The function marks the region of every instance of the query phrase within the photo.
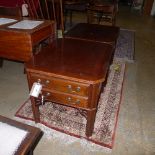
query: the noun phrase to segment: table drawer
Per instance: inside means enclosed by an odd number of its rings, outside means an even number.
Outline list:
[[[46,76],[46,77],[39,74],[33,74],[35,73],[31,74],[30,75],[30,81],[31,85],[35,82],[39,81],[43,86],[43,88],[54,90],[66,93],[75,94],[75,95],[88,96],[88,93],[89,85],[81,83],[69,81],[61,79],[54,78],[49,76]]]
[[[78,107],[87,108],[88,104],[88,98],[86,97],[82,97],[69,94],[67,94],[59,92],[52,92],[51,90],[51,92],[43,90],[42,92],[42,96],[43,94],[47,100],[52,101],[58,103],[59,103],[70,106]]]

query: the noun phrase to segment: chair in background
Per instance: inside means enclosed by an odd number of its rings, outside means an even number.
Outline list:
[[[87,18],[88,23],[92,23],[95,17],[97,21],[97,24],[100,24],[101,22],[102,21],[109,24],[114,26],[116,21],[116,16],[118,4],[117,0],[96,0],[92,1],[88,7]]]
[[[24,0],[25,2],[28,6],[28,8],[29,16],[35,19],[43,19],[54,20],[56,23],[57,30],[60,29],[62,30],[62,35],[64,32],[64,24],[63,15],[62,0]]]
[[[67,16],[69,13],[69,23],[71,27],[72,25],[72,18],[73,12],[85,12],[87,9],[87,7],[89,0],[64,0],[64,5],[63,3],[64,7],[65,19],[65,23],[67,20]]]
[[[8,16],[12,16],[21,17],[22,15],[21,8],[19,7],[8,7],[0,6],[0,15]]]
[[[79,23],[77,24],[68,31],[65,33],[64,37],[66,38],[77,39],[87,41],[95,42],[106,43],[112,45],[114,48],[119,34],[119,27],[116,27],[115,25],[115,21],[117,9],[117,0],[105,2],[105,0],[103,4],[102,0],[99,1],[95,0],[89,0],[88,7],[88,16],[93,13],[93,16],[96,15],[95,18],[97,18],[98,23],[97,24],[91,23],[89,17],[87,23]],[[108,22],[110,23],[110,27],[109,25],[101,25],[100,22],[102,19],[103,17],[104,21]]]
[[[21,17],[22,15],[21,8],[19,7],[12,7],[0,6],[0,15],[7,16]],[[3,65],[3,58],[0,58],[0,67],[4,66]]]

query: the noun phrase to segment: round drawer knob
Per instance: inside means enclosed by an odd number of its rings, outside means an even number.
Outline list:
[[[80,92],[81,88],[81,87],[78,86],[76,89],[77,92]]]
[[[69,90],[70,89],[73,87],[70,85],[67,86]]]
[[[38,79],[37,82],[40,83],[41,83],[41,79]]]
[[[50,96],[52,94],[48,92],[47,91],[46,96]]]
[[[68,97],[67,100],[68,101],[70,102],[72,100],[71,97]]]
[[[48,84],[51,82],[48,80],[46,80],[45,83]]]
[[[78,104],[80,104],[80,100],[78,98],[75,103]]]

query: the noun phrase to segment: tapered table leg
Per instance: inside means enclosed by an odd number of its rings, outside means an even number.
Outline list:
[[[39,105],[36,105],[35,98],[31,96],[30,98],[31,100],[32,109],[35,122],[38,123],[40,122],[40,118]]]
[[[86,131],[86,136],[88,137],[92,136],[93,131],[94,127],[94,125],[96,114],[96,109],[88,111],[87,112],[87,118]]]

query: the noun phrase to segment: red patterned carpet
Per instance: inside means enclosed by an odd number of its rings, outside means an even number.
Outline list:
[[[44,106],[40,106],[41,118],[41,124],[42,124],[48,127],[76,137],[81,137],[86,139],[90,142],[101,145],[110,148],[114,147],[113,146],[115,133],[118,116],[119,109],[120,105],[121,96],[123,81],[125,69],[125,63],[118,61],[115,60],[111,66],[107,84],[104,90],[101,94],[100,99],[98,105],[98,109],[95,122],[93,136],[88,139],[85,135],[85,130],[86,120],[84,116],[77,110],[73,108],[66,107],[62,105],[58,105],[54,103],[51,103],[47,102]],[[33,120],[33,116],[31,106],[30,100],[28,100],[22,105],[15,115],[16,116],[22,118],[26,120]]]

